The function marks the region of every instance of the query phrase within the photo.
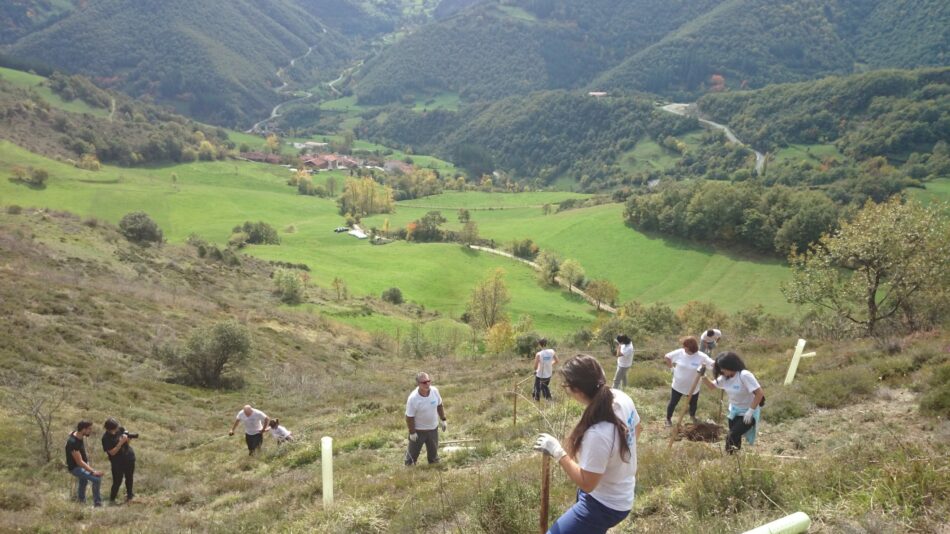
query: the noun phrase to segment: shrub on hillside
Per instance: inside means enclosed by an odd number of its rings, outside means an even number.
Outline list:
[[[383,292],[381,296],[382,300],[397,305],[402,304],[404,301],[403,296],[401,290],[397,287],[391,287]]]
[[[11,170],[11,174],[10,181],[22,183],[34,188],[43,188],[48,180],[50,174],[44,169],[30,167],[14,166]]]
[[[144,212],[131,212],[122,217],[119,223],[120,232],[130,241],[142,244],[151,242],[160,243],[163,241],[163,233],[156,223]]]
[[[505,321],[497,323],[489,329],[486,335],[486,350],[490,353],[498,355],[506,353],[512,350],[515,345],[515,341],[514,332],[510,322]]]
[[[9,205],[11,206],[7,206],[6,210],[7,214],[14,215],[18,215],[23,212],[22,211],[22,207],[18,205]]]
[[[516,336],[515,341],[515,353],[523,357],[529,357],[534,355],[538,349],[538,341],[540,340],[540,336],[534,332],[527,332]]]
[[[938,416],[946,417],[950,417],[950,364],[944,364],[935,371],[929,382],[929,387],[927,391],[921,398],[920,407],[923,412]]]
[[[628,378],[631,386],[639,388],[648,389],[660,387],[668,387],[671,379],[670,370],[654,365],[635,365],[628,374]]]
[[[478,524],[484,532],[529,532],[536,527],[536,517],[525,513],[525,510],[534,509],[538,501],[538,492],[535,487],[520,481],[512,481],[506,479],[485,492],[480,492],[476,498],[475,507],[475,518]]]
[[[280,244],[280,238],[277,232],[273,227],[266,223],[261,221],[254,223],[250,221],[246,221],[242,226],[235,227],[232,231],[234,234],[243,233],[247,235],[246,243],[250,244]]]
[[[790,388],[772,388],[767,396],[768,404],[766,412],[769,423],[776,424],[782,422],[800,418],[806,416],[810,411],[812,407],[807,397],[796,389]]]
[[[237,386],[240,382],[240,375],[236,369],[249,358],[251,350],[250,333],[246,327],[235,321],[224,321],[195,331],[190,337],[184,348],[180,350],[169,346],[157,348],[156,352],[174,372],[178,381],[191,385],[212,388]]]
[[[707,302],[691,301],[675,312],[687,334],[696,336],[710,328],[718,328],[724,331],[727,326],[728,317],[727,313],[718,308],[715,304]]]
[[[290,304],[298,304],[303,301],[305,286],[305,281],[302,273],[296,270],[280,268],[274,272],[273,279],[276,287],[276,291],[283,303]]]
[[[873,370],[867,366],[858,365],[837,369],[824,370],[818,374],[809,376],[803,380],[805,392],[815,405],[821,408],[836,408],[853,403],[869,395],[877,388],[877,378]]]

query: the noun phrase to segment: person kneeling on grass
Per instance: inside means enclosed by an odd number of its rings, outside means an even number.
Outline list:
[[[666,354],[664,358],[667,366],[673,370],[673,378],[671,388],[671,396],[667,407],[666,426],[672,426],[672,417],[676,407],[682,396],[692,394],[689,401],[689,414],[694,424],[697,422],[696,417],[700,387],[698,383],[692,392],[688,391],[696,379],[695,371],[701,365],[713,366],[714,362],[707,354],[700,352],[697,340],[693,337],[686,337],[681,340],[681,348]]]
[[[550,455],[564,470],[567,475],[578,487],[576,503],[556,521],[549,531],[550,534],[604,534],[627,517],[633,505],[637,464],[637,439],[641,430],[640,418],[631,398],[621,390],[608,388],[603,369],[594,357],[587,355],[578,355],[565,363],[561,371],[567,393],[585,407],[581,418],[567,439],[567,452],[555,438],[548,434],[541,434],[534,445],[534,449]]]
[[[716,358],[714,366],[715,382],[705,377],[705,366],[699,369],[703,381],[711,390],[723,389],[729,397],[729,406],[728,421],[729,431],[726,437],[726,451],[730,454],[740,449],[743,435],[751,446],[755,442],[757,426],[761,419],[761,408],[765,402],[764,391],[753,374],[745,368],[745,364],[735,352],[723,352]]]
[[[275,418],[269,422],[269,430],[271,434],[276,440],[278,445],[279,445],[285,442],[293,441],[293,434],[283,426],[279,424],[279,419]]]

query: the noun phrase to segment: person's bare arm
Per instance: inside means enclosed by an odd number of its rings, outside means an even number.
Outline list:
[[[603,474],[593,473],[582,469],[569,455],[565,455],[559,460],[559,464],[570,479],[584,492],[589,493],[595,489],[602,478]]]
[[[406,421],[409,433],[412,434],[416,432],[415,428],[414,417],[410,416],[406,416]]]
[[[759,406],[762,401],[764,397],[764,390],[760,387],[754,391],[754,397],[753,401],[751,405],[751,409],[755,409]]]
[[[234,433],[234,431],[237,427],[239,423],[239,419],[235,419],[233,424],[229,431],[229,435],[233,435]]]
[[[82,456],[79,451],[73,450],[71,454],[73,459],[77,466],[81,467],[91,473],[95,476],[102,476],[102,472],[94,470],[91,466],[82,459]]]
[[[638,440],[642,430],[642,423],[638,423],[635,428],[635,440]]]
[[[440,420],[446,420],[446,418],[443,405],[440,403],[437,407],[437,410]]]

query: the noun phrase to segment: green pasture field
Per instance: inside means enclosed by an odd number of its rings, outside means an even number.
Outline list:
[[[499,5],[498,9],[504,12],[510,17],[514,19],[531,22],[537,21],[537,18],[532,14],[520,7],[509,5]]]
[[[645,303],[664,302],[676,308],[691,300],[710,301],[724,309],[733,312],[760,303],[769,313],[791,313],[795,308],[786,302],[779,289],[781,283],[788,279],[789,273],[783,261],[767,258],[747,257],[708,246],[674,238],[646,235],[625,226],[622,219],[623,205],[609,204],[589,208],[570,210],[545,216],[539,207],[470,212],[482,237],[494,239],[499,247],[515,240],[530,238],[544,250],[550,250],[561,256],[579,261],[590,279],[605,278],[614,283],[620,291],[620,301],[637,300]],[[421,217],[432,209],[412,206],[412,202],[433,206],[451,206],[460,203],[455,194],[398,203],[396,213],[389,216],[391,227],[398,227]],[[446,228],[459,229],[455,209],[445,209],[442,214],[448,221]],[[382,227],[383,215],[364,220],[367,226]],[[447,196],[445,203],[438,200],[443,196]],[[474,200],[469,207],[479,206]]]
[[[946,178],[941,178],[925,183],[925,189],[921,189],[913,188],[908,190],[911,197],[923,203],[927,204],[944,202],[945,203],[950,202],[950,179]]]
[[[774,163],[779,163],[789,161],[809,160],[813,162],[820,162],[827,157],[841,161],[844,157],[833,144],[816,144],[812,145],[792,144],[773,153]]]
[[[417,95],[413,104],[410,109],[420,112],[430,110],[443,109],[453,111],[459,110],[460,100],[458,93],[446,92],[431,96],[425,95]],[[322,102],[319,106],[322,110],[342,112],[352,114],[359,114],[374,109],[380,106],[364,105],[358,104],[356,96],[348,96]]]
[[[661,146],[651,138],[644,138],[639,141],[633,149],[621,155],[618,160],[622,170],[629,173],[657,171],[667,169],[673,166],[680,157],[672,151]]]
[[[386,289],[399,286],[405,298],[456,318],[463,312],[472,287],[496,268],[505,268],[512,297],[511,312],[515,320],[527,313],[547,335],[563,336],[591,323],[596,317],[592,307],[579,298],[555,289],[542,289],[536,284],[532,270],[493,255],[466,251],[458,245],[443,244],[423,245],[402,242],[376,247],[348,235],[331,231],[343,223],[333,199],[300,196],[286,182],[289,172],[280,166],[228,161],[133,169],[104,166],[100,172],[85,171],[32,154],[4,141],[0,145],[0,174],[7,176],[12,165],[30,165],[48,170],[51,176],[46,189],[37,190],[0,179],[0,196],[5,204],[67,210],[86,217],[93,216],[116,224],[126,212],[144,210],[160,225],[169,241],[182,242],[193,232],[213,242],[225,243],[233,227],[247,221],[266,221],[283,233],[281,246],[251,247],[247,252],[265,259],[309,264],[316,284],[327,288],[336,276],[343,279],[354,296],[379,295]],[[294,234],[283,231],[293,224]]]
[[[41,76],[7,68],[0,67],[0,78],[20,87],[32,89],[53,107],[74,113],[88,113],[95,116],[106,117],[110,114],[109,110],[93,107],[79,99],[68,102],[52,91],[46,83],[47,79]]]

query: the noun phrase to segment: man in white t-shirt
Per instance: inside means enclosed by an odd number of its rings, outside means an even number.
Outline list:
[[[409,439],[408,448],[405,459],[405,465],[409,466],[414,465],[417,461],[423,445],[425,444],[428,464],[438,463],[438,433],[440,428],[444,433],[447,429],[447,420],[445,415],[441,397],[437,388],[431,385],[431,378],[427,373],[421,372],[416,375],[416,389],[412,391],[407,400],[406,413],[406,421],[409,433]]]
[[[269,424],[270,418],[263,412],[254,408],[250,405],[245,405],[242,410],[237,413],[233,424],[229,432],[229,436],[233,436],[235,428],[242,422],[244,426],[246,443],[249,451],[249,456],[260,450],[263,440],[263,434],[264,430]]]
[[[535,401],[540,401],[542,394],[545,399],[552,400],[552,396],[550,391],[549,386],[553,372],[554,365],[559,362],[554,349],[547,348],[547,340],[543,338],[538,341],[540,349],[536,354],[534,365],[535,373],[535,382],[533,392],[533,397]]]
[[[721,330],[710,328],[700,336],[700,341],[699,350],[704,353],[710,356],[713,356],[713,351],[722,335]]]

